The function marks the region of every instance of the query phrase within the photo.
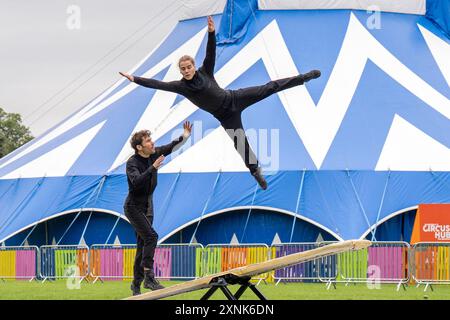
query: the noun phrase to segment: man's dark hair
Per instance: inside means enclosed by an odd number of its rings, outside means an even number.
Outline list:
[[[134,133],[131,138],[130,141],[131,146],[135,151],[135,153],[138,153],[137,145],[141,145],[145,137],[149,137],[151,136],[151,132],[148,130],[141,130],[139,131]]]

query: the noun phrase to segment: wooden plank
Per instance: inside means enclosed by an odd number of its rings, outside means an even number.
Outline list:
[[[330,255],[351,250],[357,250],[366,248],[370,246],[371,242],[367,240],[349,240],[328,245],[311,250],[301,252],[269,260],[259,263],[233,269],[179,284],[159,290],[149,292],[127,298],[125,300],[153,300],[160,299],[180,294],[203,289],[208,288],[212,280],[218,277],[228,275],[234,275],[240,277],[250,277],[278,269]]]

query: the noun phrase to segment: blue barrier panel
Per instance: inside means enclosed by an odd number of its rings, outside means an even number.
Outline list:
[[[47,278],[52,279],[54,278],[56,273],[55,264],[55,254],[53,248],[47,247],[41,247],[41,263],[40,274],[41,278],[45,279]]]
[[[175,245],[169,244],[167,245],[160,245],[159,248],[167,247],[171,248],[171,279],[176,280],[187,280],[196,278],[196,267],[197,260],[200,261],[202,260],[196,258],[197,252],[202,252],[196,249],[200,247],[203,248],[200,244],[186,245]]]

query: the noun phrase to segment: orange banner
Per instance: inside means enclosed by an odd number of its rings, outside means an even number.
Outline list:
[[[418,242],[450,242],[450,204],[420,204],[417,212],[411,238],[411,244],[414,244]]]

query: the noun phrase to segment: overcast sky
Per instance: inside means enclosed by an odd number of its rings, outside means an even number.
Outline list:
[[[2,74],[0,78],[0,106],[8,112],[21,113],[25,125],[29,126],[32,132],[36,136],[80,108],[119,79],[118,71],[126,71],[132,68],[154,48],[170,32],[177,22],[183,2],[178,0],[41,0],[0,0],[0,63]]]

